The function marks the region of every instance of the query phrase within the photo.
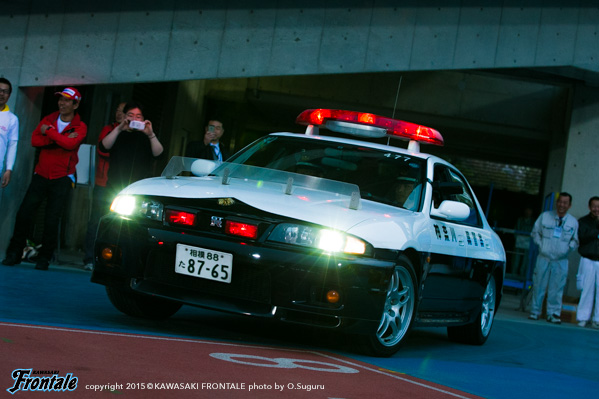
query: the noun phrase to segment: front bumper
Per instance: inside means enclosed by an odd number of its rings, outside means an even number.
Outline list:
[[[276,318],[285,321],[331,328],[342,328],[349,332],[362,333],[375,333],[381,317],[391,273],[395,265],[393,261],[351,256],[335,256],[316,251],[268,242],[250,242],[231,237],[217,236],[199,232],[190,234],[161,224],[137,220],[129,220],[110,213],[101,220],[95,245],[96,262],[91,281],[104,285],[128,287],[138,292],[159,296],[191,305],[235,313]],[[175,273],[175,255],[177,243],[233,254],[232,282],[226,283]],[[335,304],[326,300],[326,292],[333,290],[339,293],[339,300]],[[114,255],[111,260],[104,259],[101,252],[110,247]]]

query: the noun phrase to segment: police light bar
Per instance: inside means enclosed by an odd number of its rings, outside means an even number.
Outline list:
[[[404,121],[389,118],[373,114],[353,111],[326,109],[309,109],[302,112],[296,119],[296,123],[309,126],[326,127],[327,129],[339,132],[371,137],[381,137],[386,136],[442,146],[445,144],[441,134],[437,130],[424,126]]]

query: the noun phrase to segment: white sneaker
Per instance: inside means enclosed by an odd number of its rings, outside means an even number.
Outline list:
[[[528,317],[528,319],[533,320],[538,320],[538,316],[537,314],[533,314],[531,313]]]
[[[599,322],[592,322],[591,328],[592,327],[594,329],[599,329]]]
[[[89,263],[84,265],[84,270],[89,271],[93,271],[93,264],[91,263]]]
[[[547,321],[554,324],[561,324],[561,320],[559,316],[554,314],[551,315],[547,317]]]
[[[587,321],[579,321],[578,324],[579,327],[586,327],[587,323]]]

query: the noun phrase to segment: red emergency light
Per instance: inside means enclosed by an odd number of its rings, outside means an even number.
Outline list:
[[[404,121],[389,118],[369,113],[342,110],[326,109],[309,109],[302,112],[296,119],[296,123],[303,125],[324,126],[330,128],[326,122],[344,122],[378,128],[385,130],[387,136],[442,146],[444,145],[444,141],[441,135],[437,130],[424,126]]]

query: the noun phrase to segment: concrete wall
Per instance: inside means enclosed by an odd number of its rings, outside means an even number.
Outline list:
[[[585,216],[589,211],[587,206],[589,198],[593,196],[599,196],[599,89],[580,86],[576,87],[566,154],[563,172],[563,190],[573,194],[573,204],[570,212],[577,217]]]
[[[563,172],[563,191],[573,194],[573,204],[569,212],[578,219],[589,213],[588,200],[593,196],[599,196],[599,89],[581,86],[577,86],[575,92],[574,103]],[[580,257],[578,253],[574,253],[570,257],[568,284],[565,295],[578,296],[579,292],[575,287],[577,273]]]
[[[0,19],[0,72],[19,86],[171,81],[212,78],[421,70],[544,67],[570,66],[599,73],[599,36],[597,32],[599,13],[596,2],[589,0],[571,2],[549,1],[405,1],[253,1],[231,0],[217,3],[191,0],[176,0],[171,2],[106,0],[92,4],[70,0],[54,1],[33,0],[4,2]]]

